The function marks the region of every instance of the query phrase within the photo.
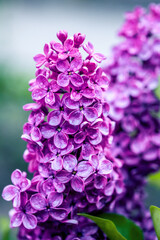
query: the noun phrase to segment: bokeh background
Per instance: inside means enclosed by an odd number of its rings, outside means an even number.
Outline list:
[[[140,5],[146,7],[152,2],[148,0],[56,0],[16,0],[0,0],[0,193],[5,185],[10,184],[10,174],[16,168],[27,171],[27,164],[23,160],[22,154],[25,149],[26,143],[20,139],[23,125],[27,120],[28,113],[22,110],[23,105],[31,101],[30,93],[27,91],[28,87],[28,81],[34,77],[35,68],[35,64],[33,60],[33,56],[42,52],[44,43],[48,42],[56,38],[56,31],[66,29],[70,35],[76,32],[81,32],[86,34],[88,40],[92,42],[95,46],[96,52],[101,52],[107,56],[108,62],[111,58],[110,51],[111,47],[115,45],[119,40],[116,36],[117,31],[122,24],[125,11],[132,10],[135,6]],[[148,185],[147,190],[149,196],[146,203],[148,207],[151,203],[160,206],[159,200],[160,196],[158,188]],[[7,216],[9,210],[11,205],[6,203],[0,196],[0,216]],[[159,0],[156,0],[155,3],[159,3]]]

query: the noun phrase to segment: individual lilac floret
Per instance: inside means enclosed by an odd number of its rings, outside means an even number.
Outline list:
[[[106,100],[110,103],[110,116],[112,120],[116,121],[116,126],[112,148],[113,155],[117,158],[124,160],[123,173],[126,184],[126,192],[123,198],[119,203],[117,210],[121,209],[126,215],[134,220],[138,219],[140,225],[144,228],[145,214],[145,210],[144,206],[140,205],[136,208],[132,202],[135,196],[138,200],[134,201],[142,201],[139,193],[145,184],[144,177],[153,172],[158,170],[160,165],[160,119],[157,117],[160,110],[160,103],[154,92],[158,85],[158,79],[160,75],[160,29],[159,25],[160,15],[160,5],[152,4],[151,3],[148,14],[143,8],[138,7],[132,12],[128,12],[125,17],[125,22],[120,31],[119,34],[124,40],[113,49],[113,53],[112,62],[107,65],[105,70],[112,78],[110,89],[105,96]],[[154,235],[150,235],[150,227],[148,233],[145,227],[146,239],[152,239]],[[138,214],[142,208],[144,219],[140,218]],[[137,213],[134,215],[131,214],[133,208],[137,209]]]
[[[26,177],[26,173],[21,171],[17,169],[17,170],[14,171],[11,176],[11,180],[14,185],[9,185],[7,186],[3,189],[2,196],[5,200],[10,201],[12,200],[13,202],[13,207],[18,208],[20,206],[21,202],[21,193],[25,192],[26,190],[30,188],[31,184],[30,179],[29,181]]]
[[[110,152],[114,123],[108,118],[109,106],[103,95],[109,85],[110,79],[97,64],[106,58],[101,54],[94,52],[94,46],[90,43],[84,46],[85,35],[80,33],[74,34],[73,38],[68,38],[68,33],[65,31],[61,31],[56,34],[60,42],[52,41],[44,46],[44,54],[39,54],[34,57],[37,69],[35,74],[35,78],[29,82],[29,90],[32,94],[32,99],[35,103],[26,104],[23,110],[31,111],[27,123],[24,123],[22,139],[27,142],[27,147],[23,156],[25,161],[29,163],[28,170],[33,173],[33,177],[30,182],[30,187],[25,190],[28,203],[20,203],[14,210],[19,217],[18,221],[14,220],[12,226],[20,226],[19,239],[50,239],[54,240],[83,239],[106,239],[96,226],[92,224],[87,220],[78,216],[77,213],[82,212],[89,213],[99,211],[106,211],[113,210],[115,204],[124,191],[123,177],[121,172],[122,162],[113,158]],[[30,204],[32,211],[26,210],[26,204]],[[14,199],[16,193],[14,193],[8,200]],[[30,225],[26,222],[26,218],[30,220]],[[78,234],[83,227],[81,236]],[[82,57],[84,52],[86,57]]]

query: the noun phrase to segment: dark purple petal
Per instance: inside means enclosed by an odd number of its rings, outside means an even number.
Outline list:
[[[76,166],[77,164],[77,160],[75,156],[70,154],[69,154],[65,156],[64,155],[63,161],[63,165],[64,169],[68,171],[68,172],[72,172]]]
[[[85,139],[86,137],[86,133],[81,131],[79,132],[74,136],[74,140],[77,144],[81,144]]]
[[[70,75],[63,73],[62,73],[58,75],[57,82],[59,86],[63,87],[67,87],[69,84],[70,79]]]
[[[55,209],[51,211],[50,212],[51,217],[56,220],[61,221],[67,217],[68,215],[68,211],[66,209],[60,208],[56,208],[58,209]]]
[[[47,120],[49,124],[49,125],[54,126],[56,126],[60,124],[62,117],[62,115],[60,111],[55,110],[51,112],[48,114]]]
[[[90,163],[86,161],[83,161],[79,163],[77,167],[77,174],[78,176],[86,178],[90,176],[93,172],[93,168],[91,164]]]
[[[46,222],[47,221],[49,217],[49,213],[48,210],[41,210],[43,211],[38,211],[36,215],[38,223],[39,222]]]
[[[97,174],[94,179],[94,184],[95,188],[100,189],[104,189],[105,185],[106,187],[107,179],[101,175]]]
[[[113,182],[109,182],[106,186],[104,190],[104,194],[107,196],[111,196],[113,194],[115,187],[115,183]]]
[[[2,196],[4,200],[9,201],[13,199],[17,194],[19,190],[19,188],[15,186],[11,185],[6,186],[3,190],[2,195]]]
[[[84,188],[84,183],[82,179],[80,177],[74,176],[71,181],[71,185],[73,189],[77,192],[83,192]]]
[[[61,205],[63,201],[63,194],[62,193],[52,192],[51,192],[48,197],[48,202],[49,200],[50,207],[55,208]]]
[[[70,79],[72,84],[76,87],[81,87],[82,86],[84,82],[82,78],[79,74],[73,73],[75,74],[70,75]]]
[[[18,227],[22,224],[22,222],[24,215],[22,212],[16,212],[11,218],[11,223],[10,224],[11,228]]]
[[[29,214],[25,214],[23,218],[23,224],[26,229],[32,229],[36,228],[37,224],[37,218],[33,215]]]
[[[62,132],[57,132],[59,133],[55,134],[54,139],[54,143],[56,147],[62,149],[66,148],[66,147],[68,143],[68,136],[61,131]]]
[[[82,112],[78,111],[80,110],[74,110],[76,111],[72,111],[69,115],[69,122],[71,125],[75,125],[75,126],[79,125],[82,121],[83,120],[83,116]]]
[[[39,211],[46,209],[47,203],[46,199],[44,198],[42,194],[38,193],[33,195],[32,195],[30,200],[31,206],[35,209]]]
[[[91,122],[95,121],[98,117],[98,113],[96,109],[92,107],[86,107],[84,111],[84,114],[87,120]]]

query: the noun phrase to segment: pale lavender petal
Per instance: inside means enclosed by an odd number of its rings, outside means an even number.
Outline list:
[[[32,110],[33,111],[38,110],[41,106],[41,104],[39,103],[27,103],[29,104],[25,104],[23,107],[23,110],[26,111],[31,111]]]
[[[97,135],[94,139],[90,138],[89,141],[92,145],[98,145],[102,140],[102,135],[99,131]]]
[[[72,172],[76,166],[77,164],[77,160],[75,156],[70,154],[69,154],[65,156],[64,155],[63,161],[63,165],[64,169],[68,171],[68,172]]]
[[[61,131],[62,132],[57,132],[59,133],[55,134],[54,139],[54,143],[56,147],[62,149],[66,148],[66,147],[68,143],[68,136]]]
[[[83,192],[84,190],[84,183],[82,179],[80,177],[74,176],[71,181],[71,186],[73,189],[74,190],[77,192]]]
[[[90,176],[93,172],[93,168],[91,164],[90,163],[86,161],[83,161],[79,163],[77,167],[77,174],[78,176],[86,178]]]
[[[29,214],[25,214],[23,218],[23,224],[26,229],[32,229],[36,228],[37,224],[37,218],[33,215]]]
[[[96,61],[99,63],[100,63],[107,58],[102,54],[100,53],[96,53],[92,55],[94,56],[93,57],[95,60]]]
[[[47,203],[46,199],[44,198],[42,194],[38,193],[33,195],[32,195],[30,199],[31,206],[35,209],[39,211],[46,209]]]
[[[91,122],[95,121],[98,117],[98,113],[96,109],[92,107],[86,107],[84,111],[84,114],[87,120]]]
[[[17,212],[11,217],[11,221],[10,224],[11,228],[18,227],[22,224],[22,222],[24,214],[21,212]]]
[[[74,44],[73,40],[71,39],[67,39],[64,43],[64,47],[65,51],[70,51],[72,48]]]
[[[59,182],[57,179],[53,179],[53,184],[57,192],[61,193],[62,192],[65,190],[65,184]]]
[[[4,200],[9,201],[13,199],[15,197],[19,190],[18,187],[11,185],[6,186],[3,190],[2,195],[2,196]]]
[[[31,185],[31,181],[30,180],[26,178],[22,178],[20,184],[19,182],[20,191],[23,192],[27,190],[27,188],[28,190]]]
[[[70,79],[70,75],[63,73],[62,73],[58,75],[57,82],[59,86],[63,87],[67,87],[69,83]]]
[[[16,169],[16,171],[15,169],[11,175],[11,180],[14,185],[18,185],[20,183],[22,176],[23,176],[21,171],[18,169]]]
[[[79,125],[82,121],[83,120],[83,116],[82,112],[78,111],[80,110],[74,110],[76,111],[72,111],[69,115],[69,122],[71,125],[75,125],[75,126]]]
[[[70,97],[66,97],[68,98],[65,98],[65,105],[70,109],[78,109],[79,107],[79,102],[77,101],[72,100]]]
[[[82,78],[79,74],[73,73],[75,74],[70,75],[70,79],[72,84],[76,87],[81,87],[82,86],[84,82]]]
[[[60,124],[62,117],[62,115],[60,111],[55,110],[51,112],[48,114],[47,120],[49,124],[49,125],[54,126],[56,126]]]
[[[33,61],[38,62],[43,62],[45,60],[45,56],[42,54],[38,54],[32,58],[35,60]]]
[[[17,192],[17,193],[13,200],[13,207],[15,208],[19,208],[21,204],[21,196],[20,192]]]
[[[53,105],[55,102],[55,97],[53,92],[49,91],[49,93],[48,91],[45,97],[45,100],[46,104],[51,105]]]
[[[106,122],[102,122],[99,128],[99,129],[103,135],[107,136],[109,133],[109,127]]]
[[[31,131],[31,139],[36,142],[40,141],[42,137],[42,135],[38,127],[33,127]]]
[[[103,106],[103,113],[104,117],[107,117],[109,112],[109,105],[106,103],[104,103]]]
[[[102,160],[101,162],[100,160],[99,167],[99,174],[110,174],[113,170],[113,165],[111,161],[107,160]]]
[[[62,158],[60,157],[56,157],[54,161],[52,161],[51,166],[52,169],[56,171],[58,171],[62,170],[63,162]]]
[[[51,192],[48,197],[48,202],[49,200],[50,207],[55,208],[61,205],[63,201],[63,194],[62,193],[52,192]]]
[[[61,221],[67,217],[68,215],[68,211],[66,209],[60,208],[56,208],[58,209],[55,209],[51,211],[50,212],[51,217],[56,220]]]

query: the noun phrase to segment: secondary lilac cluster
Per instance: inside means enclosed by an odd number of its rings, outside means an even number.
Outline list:
[[[59,240],[64,239],[68,240],[73,239],[102,239],[102,233],[88,220],[77,216],[77,212],[90,212],[113,209],[116,201],[122,193],[124,189],[121,171],[122,161],[117,160],[112,157],[109,148],[112,141],[112,134],[114,127],[114,123],[108,117],[109,105],[103,97],[104,92],[108,87],[110,80],[98,65],[105,58],[102,54],[94,52],[94,47],[90,42],[84,45],[85,35],[79,33],[74,35],[73,38],[68,38],[67,31],[61,31],[56,34],[60,42],[53,41],[44,45],[44,54],[39,54],[34,57],[36,64],[36,78],[29,81],[30,89],[34,103],[25,104],[24,111],[31,111],[27,123],[24,123],[22,139],[27,141],[27,148],[24,153],[24,160],[29,164],[28,171],[34,174],[31,181],[26,178],[26,174],[18,170],[14,171],[11,178],[13,184],[4,188],[2,197],[6,200],[12,200],[14,209],[10,211],[11,223],[11,227],[20,227],[19,235],[19,239],[55,239]],[[82,58],[82,54],[80,50],[84,50],[85,59]]]
[[[154,92],[158,84],[158,79],[160,75],[160,5],[151,4],[148,14],[143,8],[138,7],[132,12],[128,12],[125,17],[125,22],[120,30],[119,34],[124,40],[113,49],[113,58],[104,71],[110,75],[112,80],[109,91],[105,95],[106,100],[110,103],[110,116],[112,120],[116,121],[116,127],[112,150],[115,157],[124,160],[123,173],[126,184],[126,192],[123,199],[119,203],[118,209],[124,213],[129,217],[137,221],[147,231],[143,224],[151,221],[145,211],[144,202],[144,186],[145,184],[144,177],[160,168],[160,119],[157,117],[160,110],[160,103]],[[153,235],[149,233],[149,226],[144,239],[153,239]],[[135,207],[139,201],[143,203]]]

